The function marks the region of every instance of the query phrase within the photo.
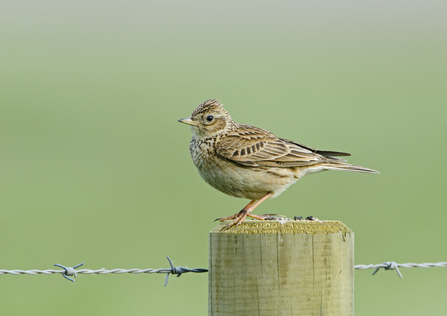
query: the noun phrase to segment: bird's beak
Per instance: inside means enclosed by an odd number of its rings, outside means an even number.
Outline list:
[[[197,126],[198,125],[197,122],[194,121],[190,118],[183,118],[185,119],[181,119],[177,121],[179,122],[193,126]]]

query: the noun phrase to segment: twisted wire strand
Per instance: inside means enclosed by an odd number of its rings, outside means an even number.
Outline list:
[[[13,275],[35,275],[42,274],[46,275],[55,274],[62,274],[65,279],[75,282],[75,280],[69,276],[77,277],[77,274],[126,274],[124,273],[137,274],[143,273],[146,274],[151,274],[155,273],[166,274],[165,286],[166,286],[169,278],[170,273],[178,277],[185,273],[191,272],[196,273],[201,273],[208,272],[208,270],[199,268],[191,269],[183,267],[174,267],[169,257],[167,257],[169,263],[172,268],[156,269],[117,269],[107,270],[104,268],[97,270],[86,269],[76,270],[75,269],[83,265],[84,263],[79,264],[73,267],[66,267],[59,264],[54,264],[63,270],[54,270],[50,269],[46,270],[0,270],[0,275],[10,274]]]
[[[116,269],[108,270],[103,268],[96,270],[86,269],[76,270],[76,274],[126,274],[124,273],[137,274],[144,273],[146,274],[159,273],[163,274],[168,273],[172,273],[171,268],[159,269]],[[64,274],[66,270],[57,270],[49,269],[47,270],[0,270],[0,275],[8,274],[15,275],[24,275],[22,274],[31,275],[37,275],[42,274],[46,275],[55,274]],[[193,269],[187,269],[193,271],[184,271],[181,273],[192,272],[198,272]]]
[[[447,262],[429,263],[423,263],[419,264],[413,263],[406,263],[400,264],[393,261],[389,261],[391,262],[385,262],[381,264],[359,265],[354,266],[354,269],[361,269],[359,270],[368,269],[375,269],[375,271],[371,274],[374,275],[382,268],[385,270],[396,270],[396,271],[398,275],[402,280],[403,277],[399,269],[399,267],[408,268],[424,268],[441,267],[445,267],[447,266]]]
[[[447,262],[439,262],[437,263],[419,263],[421,264],[413,263],[397,263],[395,264],[399,267],[408,268],[422,268],[443,267],[447,267]],[[365,269],[369,269],[386,268],[389,262],[385,262],[387,263],[376,264],[362,265],[355,265],[355,269],[363,270]]]
[[[171,266],[170,268],[156,269],[114,269],[108,270],[104,268],[96,270],[86,269],[74,270],[77,268],[83,264],[83,263],[73,267],[67,267],[57,264],[55,264],[63,269],[61,270],[48,269],[46,270],[6,270],[0,269],[0,275],[4,275],[8,274],[13,275],[37,275],[41,274],[45,275],[56,274],[61,274],[70,281],[75,281],[68,276],[76,276],[78,274],[124,274],[128,273],[133,274],[167,274],[165,284],[166,286],[169,275],[172,274],[179,276],[184,273],[192,272],[195,273],[203,273],[208,272],[208,270],[199,268],[191,269],[183,267],[174,267],[168,256],[167,258]],[[402,278],[399,268],[424,268],[447,267],[447,262],[427,263],[397,263],[392,261],[379,264],[359,265],[355,265],[354,269],[362,270],[369,269],[375,269],[373,276],[381,269],[390,270],[396,270],[400,278]]]

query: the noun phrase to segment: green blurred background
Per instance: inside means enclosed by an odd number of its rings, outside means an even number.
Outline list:
[[[356,232],[356,264],[447,261],[446,207],[447,59],[446,1],[311,1],[130,1],[2,1],[0,5],[0,195],[1,269],[51,269],[54,262],[70,266],[86,261],[85,268],[167,268],[165,256],[170,256],[177,265],[206,268],[208,264],[208,232],[215,226],[213,219],[239,211],[248,201],[230,198],[207,185],[198,174],[189,155],[190,129],[176,120],[189,116],[194,108],[208,98],[219,98],[237,122],[263,127],[282,137],[321,149],[353,152],[350,162],[381,171],[381,175],[329,172],[305,177],[278,198],[262,204],[257,213],[279,212],[291,217],[301,215],[342,221]],[[207,275],[187,274],[163,287],[164,275],[80,275],[75,285],[59,276],[0,276],[0,315],[207,315]],[[357,315],[446,315],[447,268],[402,270],[405,279],[399,279],[396,272],[382,271],[372,278],[371,270],[355,272],[355,305]]]

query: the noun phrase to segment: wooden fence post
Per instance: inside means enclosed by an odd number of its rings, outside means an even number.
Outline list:
[[[354,279],[354,233],[340,221],[254,221],[247,220],[239,226],[222,231],[223,223],[212,230],[209,236],[209,270],[208,315],[217,315],[305,315],[346,316],[353,315],[354,307],[353,295]]]

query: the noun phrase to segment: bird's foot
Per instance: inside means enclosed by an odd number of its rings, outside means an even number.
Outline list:
[[[240,211],[240,212],[234,215],[234,220],[230,223],[224,226],[221,230],[221,231],[227,229],[228,229],[235,225],[238,226],[244,221],[248,214],[247,215],[247,211],[243,210]],[[231,215],[230,217],[232,217]]]
[[[235,225],[239,226],[245,219],[247,216],[255,219],[262,220],[266,219],[266,218],[270,217],[270,214],[259,215],[251,214],[250,214],[248,210],[242,209],[241,211],[233,215],[227,217],[219,218],[218,218],[214,221],[218,221],[222,222],[226,220],[233,220],[232,222],[224,226],[221,230],[229,229],[231,227]]]
[[[213,222],[219,221],[222,222],[226,220],[231,220],[235,218],[238,213],[235,214],[231,216],[219,218],[215,219]]]

